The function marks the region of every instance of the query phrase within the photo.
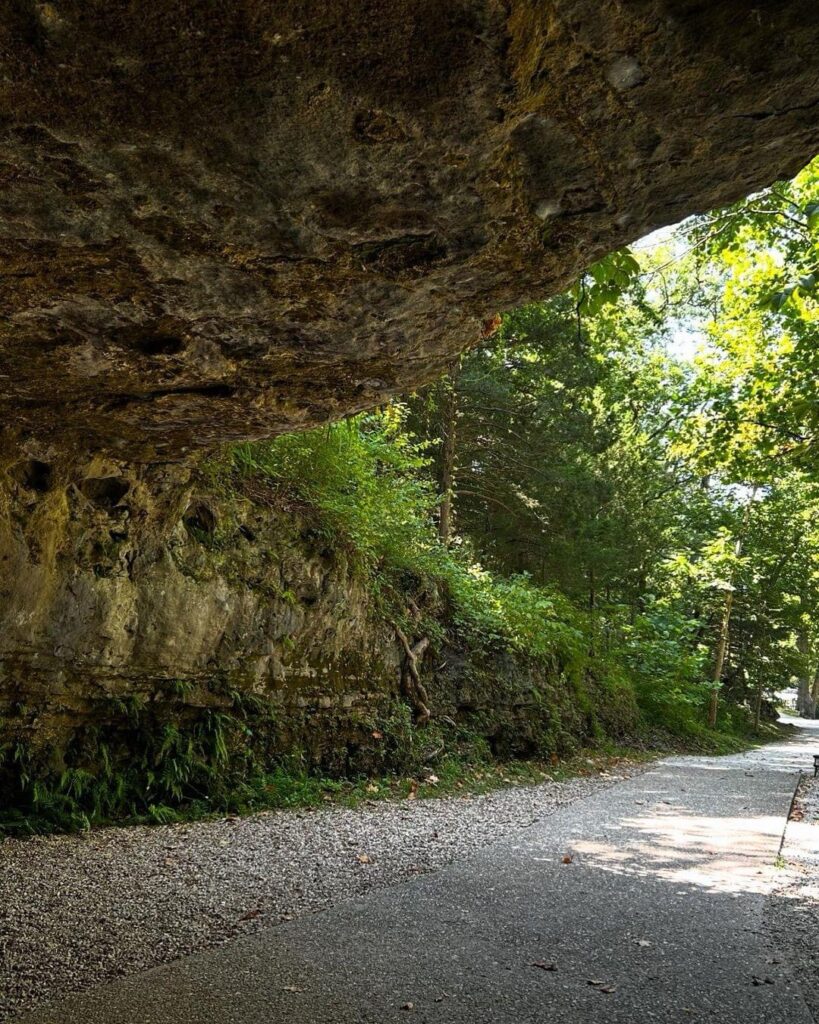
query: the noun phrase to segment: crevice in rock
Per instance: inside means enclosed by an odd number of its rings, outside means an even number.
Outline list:
[[[111,511],[117,507],[130,489],[130,482],[115,476],[107,477],[93,477],[87,478],[78,484],[78,489],[89,501],[100,508]]]
[[[171,334],[157,333],[151,333],[142,337],[135,343],[135,347],[145,355],[154,356],[166,356],[178,354],[185,348],[185,342],[180,338]]]
[[[212,537],[215,533],[218,523],[216,515],[210,507],[202,502],[197,502],[189,506],[183,517],[183,524],[190,535],[196,539],[203,536]]]
[[[49,463],[36,459],[31,459],[16,464],[11,471],[11,476],[20,486],[38,493],[44,493],[51,489],[53,482],[53,468]]]

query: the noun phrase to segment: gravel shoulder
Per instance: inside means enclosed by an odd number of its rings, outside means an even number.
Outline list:
[[[490,844],[525,829],[557,809],[646,770],[648,765],[623,761],[609,771],[590,777],[499,790],[488,794],[413,801],[367,803],[354,809],[331,807],[313,810],[267,812],[249,817],[156,827],[109,828],[78,836],[53,836],[0,842],[0,1022],[60,996],[141,971],[306,914],[322,911],[342,902],[470,856]]]
[[[782,880],[768,901],[765,918],[766,928],[778,953],[785,959],[793,976],[798,982],[815,1020],[819,1021],[819,780],[805,776],[799,786],[785,834],[781,852]]]

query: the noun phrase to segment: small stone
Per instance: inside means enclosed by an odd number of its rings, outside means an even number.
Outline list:
[[[535,214],[539,219],[544,221],[552,217],[557,216],[560,212],[560,203],[550,200],[542,200],[535,206]]]
[[[639,64],[632,56],[622,56],[611,63],[606,72],[606,79],[611,86],[619,91],[625,91],[642,83],[646,77]]]

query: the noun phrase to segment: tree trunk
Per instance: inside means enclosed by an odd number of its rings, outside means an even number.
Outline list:
[[[819,701],[819,669],[815,675],[808,674],[798,680],[796,711],[799,716],[808,719],[814,719],[817,715],[817,705]]]
[[[798,679],[796,710],[800,717],[811,719],[815,717],[815,700],[813,691],[816,682],[806,664],[804,674]],[[797,637],[797,648],[807,661],[810,649],[808,637],[805,628],[800,628]]]
[[[441,495],[439,507],[439,537],[444,546],[451,542],[453,523],[453,499],[457,430],[457,379],[459,364],[456,364],[449,376],[443,379],[439,384],[442,446],[441,453],[441,470],[440,475]]]
[[[807,718],[814,718],[814,712],[811,682],[809,676],[799,677],[797,688],[796,711],[800,717]]]
[[[763,678],[761,670],[758,675],[755,697],[754,722],[754,728],[755,732],[759,732],[761,720],[761,707],[764,687],[763,682]]]
[[[590,566],[588,574],[588,602],[590,631],[589,644],[589,655],[592,659],[596,653],[596,617],[597,599],[596,580],[594,568]]]
[[[719,697],[719,690],[728,643],[730,626],[730,619],[733,602],[733,590],[728,590],[726,593],[716,654],[712,689],[709,707],[708,725],[712,728],[716,727]]]
[[[708,724],[712,728],[716,727],[719,700],[719,692],[724,664],[730,633],[730,621],[733,602],[733,585],[726,592],[719,638],[716,655],[712,691],[709,704]],[[742,525],[735,544],[735,556],[738,560],[742,551],[743,542],[750,518],[750,512],[758,487],[754,485],[749,496],[743,515]],[[703,478],[702,486],[707,489],[708,484],[708,477]]]

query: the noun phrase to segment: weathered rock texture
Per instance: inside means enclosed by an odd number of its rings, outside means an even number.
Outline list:
[[[257,479],[214,483],[182,468],[133,467],[100,458],[85,465],[83,477],[44,479],[42,466],[28,464],[0,494],[0,813],[19,799],[21,770],[55,782],[66,767],[101,773],[101,744],[120,767],[149,747],[148,769],[158,773],[165,728],[211,722],[208,713],[232,716],[234,740],[268,766],[293,754],[335,775],[400,766],[413,757],[410,725],[414,712],[401,687],[403,653],[393,626],[340,545],[330,547],[314,511]],[[420,667],[436,719],[483,737],[501,755],[563,750],[601,730],[610,736],[634,723],[631,695],[610,692],[600,701],[592,682],[571,684],[556,666],[537,665],[503,652],[481,657],[439,640]],[[446,618],[439,596],[419,593],[415,598],[431,613]]]
[[[729,0],[293,0],[7,0],[0,8],[0,416],[9,439],[43,459],[52,445],[155,459],[177,458],[195,445],[267,435],[369,406],[438,374],[456,352],[479,339],[484,321],[502,308],[556,291],[593,259],[658,225],[730,200],[795,170],[819,149],[819,17],[814,0],[749,5]]]
[[[166,700],[193,708],[231,708],[234,694],[255,694],[284,709],[283,731],[317,711],[324,731],[281,738],[283,748],[312,744],[316,761],[333,760],[327,742],[344,745],[358,734],[351,721],[378,712],[397,688],[400,663],[390,630],[369,614],[368,597],[349,570],[342,552],[328,549],[290,505],[276,507],[275,495],[259,494],[258,500],[196,491],[187,470],[135,469],[98,459],[80,479],[50,481],[47,492],[30,486],[31,479],[4,492],[0,529],[0,568],[3,584],[0,618],[0,712],[10,729],[40,750],[52,750],[58,763],[75,732],[89,722],[121,721],[128,706]]]

